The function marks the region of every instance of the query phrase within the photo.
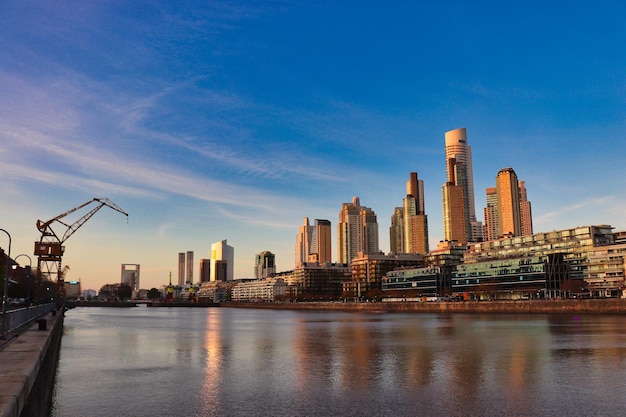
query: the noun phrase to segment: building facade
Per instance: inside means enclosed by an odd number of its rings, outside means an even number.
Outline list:
[[[339,221],[337,229],[338,239],[338,257],[339,263],[347,264],[358,255],[359,252],[370,253],[377,253],[379,249],[378,225],[376,215],[372,209],[360,205],[360,201],[358,197],[354,197],[351,203],[343,203],[341,211],[339,213]]]
[[[234,277],[234,248],[228,245],[226,239],[211,245],[211,254],[210,277],[210,281],[233,281]]]
[[[403,217],[404,225],[403,229],[404,253],[427,253],[429,250],[428,223],[427,216],[425,212],[424,191],[424,185],[423,180],[418,179],[417,172],[411,172],[410,177],[406,184],[407,192],[406,196],[403,201]]]
[[[185,252],[179,252],[178,255],[178,284],[179,286],[183,286],[185,282],[186,272],[186,256]]]
[[[121,281],[119,282],[129,285],[133,289],[133,293],[136,295],[140,288],[140,264],[121,264]]]
[[[199,265],[200,283],[209,282],[211,277],[210,273],[211,269],[211,260],[209,259],[201,259]]]
[[[276,273],[275,256],[271,251],[265,251],[255,255],[255,268],[254,273],[255,279],[265,279],[271,276]]]
[[[497,206],[498,224],[498,235],[501,236],[509,235],[514,236],[522,236],[521,222],[519,182],[518,178],[515,172],[512,168],[503,168],[498,173],[496,179]]]
[[[310,225],[309,218],[305,216],[303,225],[300,226],[296,236],[295,259],[295,266],[297,267],[309,262],[315,262],[321,264],[331,262],[332,255],[331,224],[330,220],[319,219],[315,219],[314,224]]]
[[[276,301],[285,296],[287,286],[284,280],[280,278],[268,278],[266,279],[249,281],[245,282],[240,282],[233,286],[231,296],[233,301],[270,302]]]

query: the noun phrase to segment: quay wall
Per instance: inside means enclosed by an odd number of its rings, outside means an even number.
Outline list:
[[[54,380],[61,341],[64,317],[63,310],[54,311],[36,322],[29,328],[7,343],[0,351],[0,411],[0,417],[19,417],[44,416],[49,414]]]
[[[478,313],[487,314],[491,313],[512,314],[559,314],[563,313],[576,314],[626,314],[626,299],[588,299],[582,300],[564,299],[562,300],[533,300],[511,301],[476,301],[454,302],[388,302],[366,303],[325,302],[275,303],[239,303],[235,302],[223,303],[221,307],[244,308],[261,308],[303,310],[357,311],[362,312],[373,312],[378,313],[387,312],[442,313]]]

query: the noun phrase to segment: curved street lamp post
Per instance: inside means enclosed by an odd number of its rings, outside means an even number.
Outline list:
[[[7,306],[8,300],[8,289],[10,264],[11,238],[10,234],[5,230],[0,228],[0,231],[4,232],[8,236],[9,240],[8,250],[6,262],[6,266],[4,286],[2,305],[2,332],[1,337],[4,338],[7,332],[8,326]]]

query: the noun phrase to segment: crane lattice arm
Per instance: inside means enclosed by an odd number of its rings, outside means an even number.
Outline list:
[[[102,199],[98,198],[93,198],[93,199],[61,214],[50,220],[43,222],[39,219],[36,225],[38,229],[42,234],[42,238],[45,236],[53,236],[57,239],[59,243],[63,243],[100,209],[104,206],[107,206],[123,214],[128,217],[128,214],[107,198]],[[71,225],[61,221],[62,218],[94,202],[98,202],[100,204],[94,208]],[[67,227],[67,229],[61,238],[52,230],[51,226],[55,221]]]

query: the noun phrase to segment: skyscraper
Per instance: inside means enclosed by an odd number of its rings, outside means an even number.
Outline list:
[[[519,182],[515,171],[511,168],[503,168],[498,173],[496,180],[496,187],[498,198],[498,203],[497,207],[498,215],[499,235],[511,234],[515,236],[520,236],[522,231],[521,224],[520,201]]]
[[[194,255],[193,251],[187,251],[186,256],[186,283],[189,284],[193,284],[193,269]]]
[[[338,262],[347,264],[362,251],[366,254],[378,253],[379,249],[378,224],[375,212],[371,209],[362,205],[361,207],[359,198],[355,196],[351,203],[343,203],[341,211],[339,212],[338,235]]]
[[[527,198],[527,192],[524,180],[519,182],[520,198],[520,210],[521,218],[522,236],[533,235],[533,226],[532,217],[531,202]]]
[[[468,144],[466,131],[465,127],[445,132],[446,171],[447,179],[443,187],[460,187],[463,191],[463,210],[465,218],[463,223],[465,228],[466,238],[457,241],[460,243],[465,243],[469,241],[479,241],[483,240],[483,228],[481,223],[477,221],[475,211],[473,177],[471,148]],[[445,225],[448,224],[450,233],[458,237],[462,235],[458,229],[452,230],[452,225],[461,222],[457,219],[453,219],[449,216],[457,216],[460,214],[459,209],[453,210],[451,206],[446,206],[446,197],[449,204],[452,196],[459,197],[459,191],[442,190],[444,205],[444,235],[446,229]],[[445,240],[453,240],[450,236],[446,235]]]
[[[486,223],[487,240],[493,240],[497,239],[499,235],[498,214],[498,202],[497,191],[495,187],[490,187],[486,189],[486,201],[487,205],[484,211],[485,225]]]
[[[403,216],[404,226],[403,230],[404,250],[405,253],[427,253],[429,250],[428,237],[428,228],[427,217],[425,213],[424,194],[424,187],[423,180],[419,180],[416,172],[411,172],[409,180],[407,182],[407,194],[403,201]]]
[[[184,252],[180,252],[179,254],[178,252],[178,285],[180,286],[184,286],[186,274],[185,273],[186,261],[185,263],[186,258],[186,254]]]
[[[211,255],[210,278],[211,281],[232,281],[234,278],[234,248],[228,245],[226,239],[211,245]]]
[[[320,264],[328,263],[332,262],[331,221],[320,219],[315,219],[313,227],[311,226],[308,217],[305,217],[303,224],[299,228],[296,238],[295,259],[295,266],[299,267],[308,262],[314,262]]]
[[[199,266],[200,280],[201,283],[208,282],[210,281],[211,261],[210,259],[201,259],[200,262]]]
[[[276,273],[275,260],[275,255],[269,251],[265,251],[255,255],[255,269],[254,274],[255,278],[260,279],[265,279]]]
[[[393,215],[391,216],[390,237],[390,251],[393,253],[405,253],[404,244],[404,214],[403,207],[395,207]]]

